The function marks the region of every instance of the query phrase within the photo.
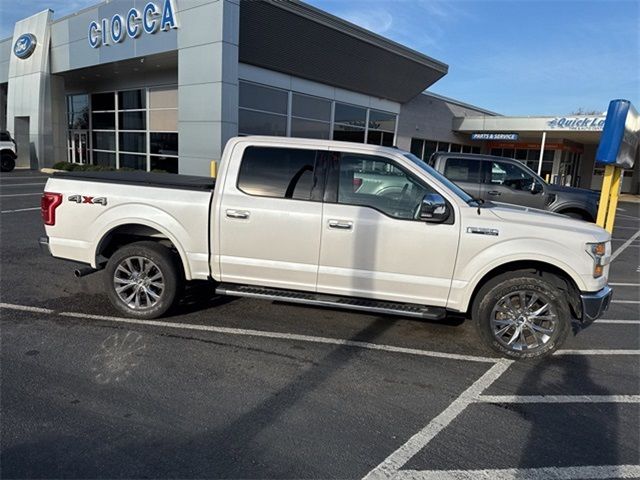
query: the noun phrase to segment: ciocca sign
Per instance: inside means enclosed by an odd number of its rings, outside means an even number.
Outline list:
[[[88,43],[93,48],[120,43],[127,37],[134,39],[138,38],[142,33],[154,34],[160,31],[167,31],[178,28],[175,5],[173,0],[165,0],[161,7],[153,2],[147,3],[143,9],[131,8],[126,15],[116,14],[109,19],[105,17],[99,21],[91,21],[88,28]]]

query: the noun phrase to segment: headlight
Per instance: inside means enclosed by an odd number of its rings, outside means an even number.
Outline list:
[[[586,245],[587,249],[586,250],[593,259],[594,260],[593,277],[598,278],[603,275],[604,270],[607,246],[607,242],[601,242],[599,243],[587,243]]]

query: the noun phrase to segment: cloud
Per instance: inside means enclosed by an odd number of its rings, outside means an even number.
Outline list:
[[[347,10],[341,13],[342,18],[361,27],[381,35],[386,34],[391,30],[394,22],[392,14],[384,8],[366,9],[356,8],[358,9]]]

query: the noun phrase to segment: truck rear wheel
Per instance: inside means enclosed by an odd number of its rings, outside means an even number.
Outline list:
[[[571,325],[571,316],[565,296],[561,290],[543,277],[527,272],[522,271],[500,276],[490,281],[478,292],[473,311],[474,320],[480,335],[487,345],[504,356],[517,359],[542,357],[550,354],[562,345],[566,339]]]
[[[8,172],[12,171],[15,167],[15,160],[9,155],[5,154],[1,154],[0,157],[0,171],[3,172]]]
[[[162,316],[173,304],[176,299],[181,281],[179,274],[180,270],[178,260],[172,251],[165,246],[156,242],[146,241],[141,241],[124,246],[115,252],[109,260],[105,269],[105,284],[111,303],[121,312],[130,317],[146,319],[152,319]]]

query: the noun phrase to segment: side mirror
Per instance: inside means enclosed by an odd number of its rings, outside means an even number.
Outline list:
[[[543,185],[538,182],[539,181],[534,181],[531,187],[531,193],[533,194],[537,194],[542,192],[543,190]]]
[[[447,220],[450,214],[450,210],[444,198],[439,194],[435,193],[425,194],[422,200],[419,213],[419,219],[426,222],[433,223],[441,223]]]

